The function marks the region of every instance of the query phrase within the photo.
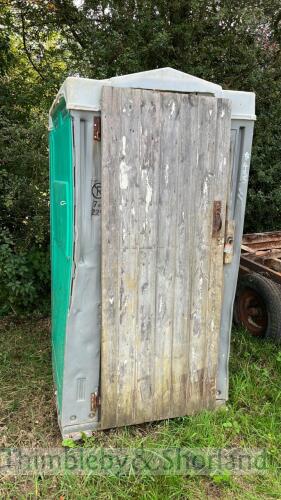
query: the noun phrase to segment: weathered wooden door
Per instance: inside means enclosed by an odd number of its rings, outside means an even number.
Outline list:
[[[223,256],[226,203],[229,172],[230,127],[231,114],[229,101],[215,97],[135,89],[104,87],[102,99],[102,308],[101,369],[101,427],[106,428],[184,415],[200,409],[214,407],[216,397],[216,380],[223,280]]]

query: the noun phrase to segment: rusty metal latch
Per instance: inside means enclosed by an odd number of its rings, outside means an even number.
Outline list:
[[[99,408],[101,403],[100,394],[97,392],[95,392],[91,394],[91,412],[95,415],[97,412]]]
[[[101,117],[99,116],[94,116],[94,130],[93,135],[94,133],[94,141],[101,141]]]
[[[226,221],[225,239],[224,252],[224,264],[228,264],[232,262],[233,254],[234,237],[235,229],[235,221],[233,220],[230,220]]]
[[[214,201],[213,204],[213,220],[212,233],[212,237],[216,237],[220,231],[222,227],[222,223],[221,212],[222,205],[221,201]]]

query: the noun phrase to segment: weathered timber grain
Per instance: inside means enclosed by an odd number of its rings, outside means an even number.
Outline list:
[[[102,342],[101,367],[101,427],[106,428],[183,415],[214,404],[223,275],[223,244],[227,189],[229,178],[230,113],[228,101],[211,97],[134,89],[123,89],[104,87],[102,99]],[[214,238],[212,230],[213,203],[216,199],[221,202],[222,226]]]

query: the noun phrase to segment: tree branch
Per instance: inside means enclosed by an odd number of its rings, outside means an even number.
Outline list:
[[[57,7],[58,16],[62,22],[62,24],[66,26],[69,30],[73,37],[76,41],[82,47],[80,48],[86,49],[87,45],[82,38],[74,28],[75,23],[79,22],[79,13],[77,8],[73,5],[69,5],[62,0],[55,0],[55,4]]]
[[[34,62],[30,53],[27,46],[26,36],[25,21],[23,12],[21,8],[20,9],[20,13],[22,32],[22,37],[24,50],[28,59],[30,63],[33,68],[43,81],[45,80],[44,76],[43,75],[37,66]]]

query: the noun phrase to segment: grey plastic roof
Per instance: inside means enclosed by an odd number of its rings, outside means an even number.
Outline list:
[[[213,95],[217,97],[224,97],[232,100],[232,118],[255,120],[255,94],[250,92],[230,91],[223,90],[221,86],[171,68],[163,68],[121,76],[114,77],[110,79],[101,80],[97,80],[74,77],[68,77],[62,85],[50,110],[50,115],[52,115],[54,109],[61,98],[65,98],[67,109],[89,110],[96,111],[100,110],[101,90],[103,86],[126,87],[158,90],[171,91],[190,93],[200,93]]]
[[[219,95],[222,89],[219,85],[207,81],[177,70],[170,68],[163,68],[116,77],[110,79],[110,85],[121,87],[148,88],[160,90],[170,90],[182,92],[188,92],[209,93],[215,95]]]

